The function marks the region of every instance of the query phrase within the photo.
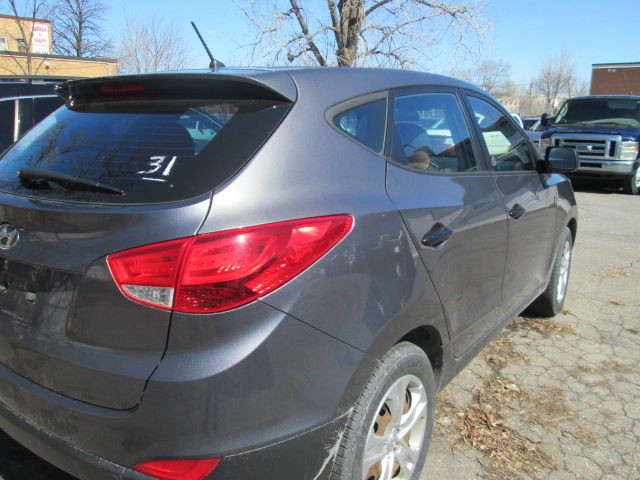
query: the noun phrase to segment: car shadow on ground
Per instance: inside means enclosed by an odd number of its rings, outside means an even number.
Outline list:
[[[609,186],[603,182],[582,180],[578,181],[573,178],[571,181],[574,191],[579,192],[602,194],[610,195],[611,194],[623,194],[621,187],[613,186]]]

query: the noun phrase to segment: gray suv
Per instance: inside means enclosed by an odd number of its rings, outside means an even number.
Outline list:
[[[471,85],[449,78],[407,70],[331,69],[230,69],[89,79],[64,83],[57,91],[67,104],[45,119],[2,156],[0,168],[0,429],[45,459],[83,480],[324,479],[418,479],[425,458],[433,425],[436,394],[508,321],[528,307],[541,315],[555,315],[564,303],[577,224],[576,206],[570,183],[561,173],[576,168],[573,150],[551,147],[541,159],[522,130],[494,99]]]

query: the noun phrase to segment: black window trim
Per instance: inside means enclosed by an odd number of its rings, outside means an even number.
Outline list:
[[[452,94],[455,98],[471,138],[472,149],[478,169],[476,171],[450,172],[424,171],[415,169],[394,160],[391,155],[391,141],[386,142],[384,152],[386,160],[393,165],[417,174],[423,175],[446,176],[487,176],[491,174],[491,169],[488,168],[485,156],[480,148],[480,144],[473,126],[470,122],[466,108],[458,88],[442,85],[425,85],[421,86],[402,87],[390,90],[390,97],[387,108],[387,132],[391,131],[394,126],[395,99],[399,97],[413,95],[432,93],[445,93]],[[388,132],[385,137],[390,137]]]
[[[538,162],[541,160],[529,137],[519,125],[514,120],[510,113],[501,105],[489,97],[475,91],[466,89],[460,89],[462,94],[465,111],[472,125],[477,142],[482,153],[483,159],[489,173],[493,175],[522,175],[531,174],[539,175],[537,168]],[[482,137],[482,133],[477,121],[473,121],[474,117],[473,109],[468,101],[468,97],[474,97],[487,103],[495,108],[504,115],[507,119],[524,137],[531,154],[530,156],[533,163],[534,168],[530,170],[500,171],[496,170],[490,160],[490,155]]]
[[[325,119],[331,128],[360,147],[363,148],[379,157],[384,158],[384,152],[386,151],[387,137],[387,126],[390,113],[390,103],[388,90],[382,90],[351,98],[347,100],[338,103],[328,108],[325,112]],[[383,133],[383,137],[380,151],[375,151],[368,146],[341,129],[335,124],[334,119],[337,116],[348,111],[379,100],[385,100],[385,115]]]

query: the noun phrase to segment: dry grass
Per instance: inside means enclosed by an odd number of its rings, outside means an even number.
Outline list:
[[[587,430],[579,426],[575,426],[575,428],[568,430],[564,429],[560,432],[563,437],[567,437],[569,436],[576,440],[585,446],[590,447],[596,445],[597,440],[594,434]]]
[[[474,389],[472,402],[465,406],[456,406],[449,388],[440,393],[435,435],[449,439],[453,451],[465,447],[480,453],[487,460],[482,462],[486,477],[492,480],[517,480],[526,477],[557,469],[551,458],[534,440],[527,437],[526,430],[517,430],[508,425],[505,414],[515,415],[536,430],[557,430],[561,436],[571,437],[586,446],[596,445],[596,436],[579,424],[577,414],[568,407],[562,389],[555,387],[542,387],[533,392],[526,391],[511,379],[500,374],[501,370],[509,363],[525,358],[510,338],[502,336],[490,344],[481,355],[494,372],[480,386]],[[570,327],[556,325],[545,320],[521,318],[517,326],[555,333],[569,333],[573,331]],[[597,367],[577,367],[572,371],[575,378],[587,373],[601,373],[607,371],[629,372],[629,367],[608,361]]]
[[[617,278],[621,277],[630,276],[630,274],[628,270],[624,268],[608,268],[600,270],[597,274],[599,276],[609,278]]]
[[[586,374],[601,374],[603,370],[601,367],[595,367],[582,365],[578,365],[569,371],[570,376],[577,379],[582,378]]]
[[[498,373],[508,364],[525,358],[512,341],[509,337],[499,337],[484,349],[481,355],[493,371],[480,387],[475,389],[473,402],[463,408],[456,407],[447,388],[439,395],[439,404],[435,432],[436,436],[445,436],[451,439],[453,449],[468,447],[482,454],[489,461],[484,467],[489,478],[497,480],[520,480],[522,474],[531,474],[542,469],[555,469],[550,457],[539,448],[537,444],[508,425],[499,411],[507,405],[520,405],[530,401],[530,395],[514,382]]]
[[[614,361],[607,360],[602,363],[602,369],[605,371],[610,371],[618,373],[628,374],[629,373],[634,373],[638,371],[627,365],[622,365]]]
[[[498,372],[504,368],[508,364],[514,361],[520,360],[524,358],[523,354],[517,349],[513,340],[507,337],[499,337],[481,352],[481,356],[494,372]]]
[[[530,412],[526,418],[527,423],[540,426],[540,427],[547,428],[554,424],[558,424],[565,421],[576,419],[576,414],[567,407],[562,390],[554,387],[545,387],[540,389],[535,396],[529,397],[526,407],[526,412]]]
[[[611,372],[626,374],[636,372],[633,368],[627,365],[623,365],[617,362],[611,360],[607,360],[596,366],[591,366],[579,365],[573,368],[569,373],[569,375],[575,378],[582,378],[585,374],[598,375],[602,375]]]
[[[496,480],[513,480],[520,479],[522,473],[531,474],[541,469],[555,469],[550,457],[539,448],[536,443],[507,425],[499,410],[502,406],[529,398],[528,394],[520,389],[516,384],[494,373],[475,393],[475,401],[461,410],[455,407],[446,389],[441,395],[439,413],[436,426],[436,436],[453,435],[452,449],[459,449],[465,446],[479,452],[487,458],[486,472],[489,477]]]
[[[512,330],[521,329],[533,330],[542,333],[550,333],[560,335],[575,334],[575,330],[570,326],[556,323],[543,318],[518,317],[511,323],[510,327]]]

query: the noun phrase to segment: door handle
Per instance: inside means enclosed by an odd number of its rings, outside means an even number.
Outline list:
[[[424,246],[432,248],[435,248],[442,245],[450,238],[454,231],[444,225],[440,223],[436,223],[423,237],[421,241]]]
[[[519,219],[525,214],[526,210],[525,208],[518,204],[515,204],[509,211],[509,216],[515,219]]]

